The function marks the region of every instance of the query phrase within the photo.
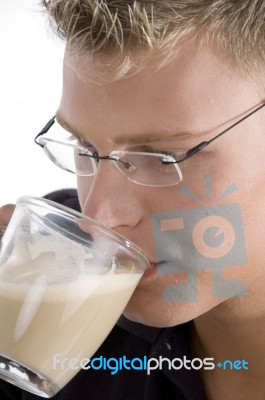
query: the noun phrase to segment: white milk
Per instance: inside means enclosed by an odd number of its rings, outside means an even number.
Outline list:
[[[89,250],[74,242],[67,246],[61,244],[46,236],[22,241],[21,232],[18,231],[15,240],[14,252],[0,269],[0,353],[35,370],[62,388],[78,371],[68,368],[67,366],[54,368],[54,355],[60,353],[60,359],[66,358],[90,358],[102,343],[120,316],[141,277],[141,273],[118,273],[114,265],[108,267],[107,274],[101,264],[98,270],[96,263],[99,259],[90,253]],[[129,272],[135,272],[132,264]]]
[[[79,371],[59,367],[54,369],[53,359],[56,353],[60,353],[60,358],[90,358],[102,343],[116,322],[133,292],[142,274],[119,274],[117,275],[97,275],[85,276],[74,282],[63,284],[47,285],[39,280],[34,286],[13,284],[0,282],[0,353],[22,363],[48,377],[61,388]]]

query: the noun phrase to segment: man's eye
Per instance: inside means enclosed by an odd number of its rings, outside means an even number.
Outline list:
[[[89,150],[94,149],[95,149],[93,145],[85,140],[81,139],[78,139],[79,142],[81,146],[82,146],[89,149]]]
[[[177,161],[181,159],[185,156],[186,152],[183,150],[167,150],[155,149],[157,150],[153,150],[153,152],[164,155],[169,156],[173,158]]]
[[[73,135],[70,135],[68,139],[70,141],[74,144],[85,148],[89,149],[90,151],[94,149],[94,146],[92,144],[85,140],[81,138],[77,137]]]
[[[73,142],[77,140],[77,137],[73,135],[69,135],[67,138],[68,141]]]

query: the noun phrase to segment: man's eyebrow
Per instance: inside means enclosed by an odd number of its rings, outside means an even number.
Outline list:
[[[167,130],[162,130],[162,129],[157,132],[153,132],[142,134],[135,134],[123,136],[124,135],[116,136],[111,140],[117,145],[127,144],[129,145],[144,144],[162,142],[172,142],[177,140],[181,140],[193,138],[197,137],[208,132],[203,132],[185,131],[174,133],[176,132],[171,132]]]
[[[197,137],[208,132],[204,131],[205,132],[184,131],[176,133],[173,133],[167,130],[162,130],[162,129],[157,132],[153,132],[141,134],[119,135],[110,140],[116,145],[131,145],[146,144],[156,142],[172,142],[178,140]],[[62,117],[57,112],[56,117],[57,122],[64,128],[75,136],[84,140],[86,139],[84,135],[80,132],[79,132],[73,127]]]
[[[77,129],[70,125],[59,113],[56,113],[55,117],[57,122],[65,129],[70,133],[78,138],[85,139],[84,135],[76,130]]]

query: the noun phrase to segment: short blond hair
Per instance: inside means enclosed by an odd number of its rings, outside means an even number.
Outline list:
[[[147,59],[155,51],[162,55],[164,60],[170,59],[176,48],[182,42],[196,37],[203,43],[211,42],[238,64],[242,70],[250,73],[263,71],[265,58],[265,2],[261,0],[150,0],[41,0],[42,4],[48,12],[51,24],[58,36],[66,40],[68,49],[72,52],[80,54],[88,53],[96,62],[101,58],[105,59],[104,68],[98,62],[99,70],[112,70],[112,79],[117,79],[127,73],[135,64],[135,55],[142,55],[141,60]]]

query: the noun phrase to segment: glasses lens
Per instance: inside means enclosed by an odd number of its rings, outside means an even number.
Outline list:
[[[68,143],[63,143],[47,138],[42,138],[41,143],[45,145],[45,150],[51,160],[58,166],[63,169],[73,173],[80,176],[87,176],[94,175],[96,171],[96,161],[92,158],[88,156],[93,154],[80,146],[73,145]]]
[[[172,186],[182,182],[182,173],[176,159],[167,154],[151,153],[143,151],[125,151],[114,151],[107,157],[101,157],[104,159],[110,158],[121,174],[131,181],[142,185],[155,187]],[[55,122],[44,136],[38,137],[38,142],[43,145],[46,153],[49,157],[56,165],[65,170],[73,173],[79,176],[93,176],[96,174],[98,158],[96,160],[89,146],[81,144],[77,137],[66,131],[55,119]]]
[[[96,172],[96,161],[90,157],[93,154],[87,148],[81,145],[77,137],[73,135],[61,126],[55,119],[54,123],[46,134],[38,138],[38,142],[43,145],[46,153],[49,157],[56,165],[65,170],[81,176],[93,176]]]
[[[182,174],[177,163],[173,163],[175,160],[170,156],[160,154],[148,153],[141,153],[125,151],[111,152],[111,156],[117,160],[114,163],[118,170],[127,178],[133,182],[148,186],[160,186],[158,187],[176,185],[182,181]]]

